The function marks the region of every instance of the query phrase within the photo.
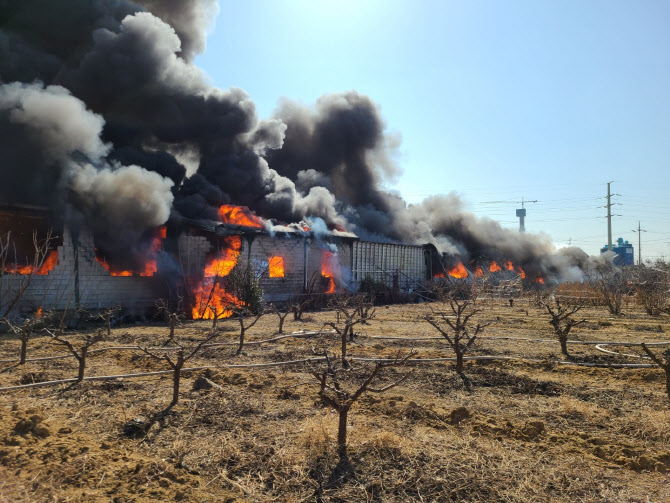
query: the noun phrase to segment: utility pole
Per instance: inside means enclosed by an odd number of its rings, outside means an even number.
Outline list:
[[[638,236],[638,266],[642,265],[641,264],[641,233],[644,232],[648,232],[645,230],[641,229],[640,220],[638,223],[638,228],[637,230],[633,229],[632,232],[637,232]]]
[[[607,182],[607,203],[604,208],[607,208],[607,215],[608,237],[608,251],[612,251],[612,232],[611,221],[612,217],[611,208],[614,204],[619,204],[617,203],[611,203],[611,197],[619,195],[620,194],[611,194],[610,186],[613,181],[609,181],[611,182]]]
[[[612,239],[611,216],[611,197],[610,188],[611,182],[607,182],[607,206],[606,204],[607,211],[608,236],[608,251],[612,251]]]

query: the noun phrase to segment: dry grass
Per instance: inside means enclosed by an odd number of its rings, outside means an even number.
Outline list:
[[[545,316],[530,304],[515,303],[514,308],[493,301],[486,304],[482,319],[494,322],[485,335],[471,354],[494,354],[533,358],[538,362],[510,361],[466,364],[467,383],[455,374],[451,363],[422,364],[409,381],[387,393],[366,395],[354,405],[349,418],[349,466],[339,463],[335,443],[337,415],[317,402],[317,384],[303,366],[257,369],[220,369],[205,372],[220,388],[192,391],[192,383],[201,372],[184,375],[180,404],[161,415],[171,397],[170,375],[27,390],[0,395],[0,501],[367,501],[640,502],[670,500],[667,471],[670,466],[670,415],[662,371],[643,369],[598,369],[556,365],[560,358],[558,342],[531,342],[499,338],[553,339]],[[358,328],[362,335],[350,348],[351,357],[393,356],[414,347],[420,357],[453,356],[442,340],[392,340],[373,337],[435,337],[437,333],[419,318],[429,309],[423,305],[378,307],[378,319]],[[248,345],[244,356],[234,357],[236,328],[230,325],[221,340],[232,344],[208,349],[192,361],[194,366],[279,361],[306,357],[326,347],[336,351],[336,338],[286,339],[265,345]],[[656,341],[666,339],[670,325],[667,318],[651,318],[637,309],[614,319],[602,308],[588,308],[583,314],[591,323],[575,331],[574,340]],[[0,386],[76,376],[76,363],[71,359],[29,363],[0,372]],[[164,369],[160,363],[130,351],[111,351],[91,357],[87,375],[106,375]],[[158,324],[114,328],[110,345],[159,345],[167,338],[168,328]],[[632,361],[598,352],[593,346],[570,346],[577,361]],[[176,329],[179,341],[199,341],[210,324],[198,321]],[[267,315],[248,335],[248,341],[265,339],[276,330],[276,315]],[[287,321],[284,330],[317,329],[334,314],[320,311],[301,324]],[[154,421],[145,437],[124,437],[123,426],[131,420]],[[63,351],[36,338],[29,349],[29,357],[59,354]],[[0,359],[12,358],[19,348],[16,340],[4,335],[0,347]],[[389,369],[389,381],[405,370]]]

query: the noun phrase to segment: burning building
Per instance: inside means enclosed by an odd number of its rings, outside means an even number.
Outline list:
[[[227,276],[236,267],[250,267],[260,280],[266,302],[285,302],[305,291],[310,281],[314,282],[315,291],[328,294],[355,291],[361,280],[368,277],[401,291],[411,291],[431,276],[426,247],[361,241],[357,236],[346,232],[317,233],[306,227],[276,227],[270,232],[257,220],[241,218],[251,214],[244,208],[235,209],[240,215],[225,215],[226,223],[201,220],[175,220],[165,229],[160,229],[145,265],[135,270],[124,270],[111,265],[96,251],[92,233],[81,229],[75,233],[67,226],[58,230],[59,237],[54,239],[43,265],[36,271],[28,271],[32,241],[26,239],[31,223],[44,222],[49,213],[31,210],[30,219],[23,209],[13,208],[4,210],[5,222],[24,225],[13,234],[22,238],[24,252],[8,262],[0,279],[0,289],[7,295],[18,278],[30,276],[30,282],[18,307],[22,310],[35,310],[39,307],[61,310],[79,307],[89,309],[118,305],[135,312],[141,312],[152,306],[157,298],[168,296],[171,284],[184,283],[193,318],[210,318],[214,315],[209,306],[221,312],[237,302],[217,281]]]

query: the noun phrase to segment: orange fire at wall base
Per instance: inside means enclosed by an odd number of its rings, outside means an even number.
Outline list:
[[[270,278],[284,278],[285,276],[284,261],[283,257],[279,256],[273,256],[269,258],[269,262],[268,273]]]
[[[232,316],[232,307],[242,305],[241,301],[226,291],[219,280],[228,275],[237,264],[241,252],[242,242],[240,236],[229,236],[224,239],[225,246],[220,253],[206,264],[204,272],[204,277],[194,289],[193,293],[192,319],[203,319],[226,318]]]
[[[18,266],[11,268],[5,268],[5,273],[12,274],[29,275],[31,274],[41,276],[48,275],[48,273],[54,269],[58,261],[58,250],[51,250],[49,252],[39,268],[37,268],[33,265]]]
[[[251,212],[247,207],[228,205],[222,205],[218,211],[219,218],[222,223],[226,223],[233,224],[255,228],[262,229],[262,220]]]
[[[492,261],[489,266],[489,272],[499,272],[502,270],[500,266],[494,261]]]

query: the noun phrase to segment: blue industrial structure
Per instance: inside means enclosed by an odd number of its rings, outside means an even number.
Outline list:
[[[614,260],[614,265],[634,265],[634,249],[633,245],[628,242],[623,240],[622,238],[618,238],[616,244],[612,246],[612,251],[616,253],[617,255]],[[601,253],[605,253],[608,249],[607,244],[601,249]]]

